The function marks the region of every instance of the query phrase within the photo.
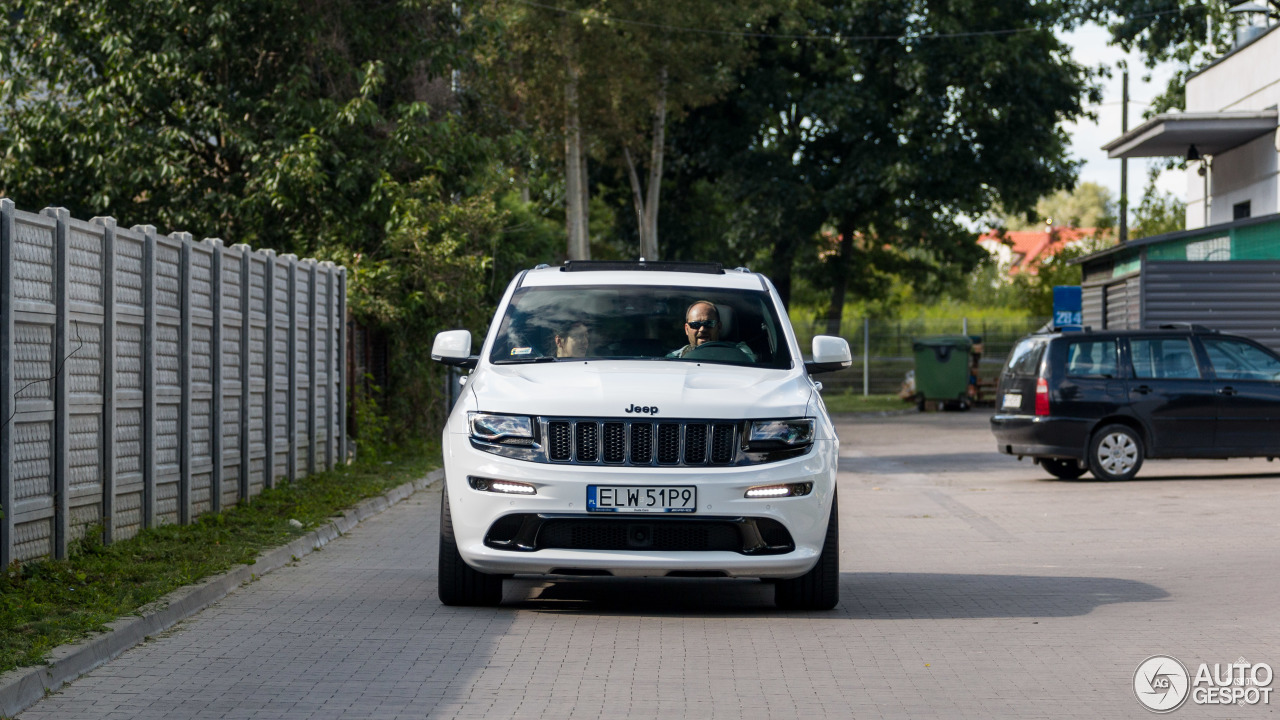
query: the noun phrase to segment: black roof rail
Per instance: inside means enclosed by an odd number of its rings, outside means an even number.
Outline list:
[[[559,270],[563,272],[598,271],[647,271],[680,272],[711,274],[724,274],[723,264],[712,262],[656,261],[586,260],[566,260]]]
[[[1158,326],[1158,329],[1165,330],[1186,330],[1198,334],[1214,334],[1219,333],[1219,330],[1207,327],[1202,325],[1185,322],[1173,322],[1171,323],[1164,323]]]

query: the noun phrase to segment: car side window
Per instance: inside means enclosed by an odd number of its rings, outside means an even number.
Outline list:
[[[1113,378],[1118,376],[1118,364],[1117,343],[1113,340],[1104,340],[1100,341],[1081,341],[1071,342],[1067,349],[1067,377],[1088,377]]]
[[[1217,377],[1223,379],[1256,380],[1280,381],[1280,358],[1250,344],[1236,340],[1221,338],[1204,337],[1202,340],[1214,371]]]
[[[1202,377],[1189,338],[1153,338],[1151,339],[1130,339],[1130,349],[1135,377],[1142,379],[1194,379]]]

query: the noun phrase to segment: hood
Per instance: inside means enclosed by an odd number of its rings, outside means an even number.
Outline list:
[[[548,416],[731,419],[804,416],[814,387],[801,369],[778,370],[686,362],[644,361],[569,362],[501,366],[487,365],[473,376],[468,384],[480,411]]]

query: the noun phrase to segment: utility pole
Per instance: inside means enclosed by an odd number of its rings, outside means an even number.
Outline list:
[[[1126,243],[1128,239],[1128,226],[1127,221],[1128,205],[1127,182],[1127,158],[1121,157],[1121,170],[1119,208],[1119,243]],[[1126,62],[1121,61],[1121,67],[1123,71],[1122,96],[1122,136],[1127,133],[1128,127],[1129,79],[1129,73]]]

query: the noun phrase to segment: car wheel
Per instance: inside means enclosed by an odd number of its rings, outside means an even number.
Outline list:
[[[775,583],[775,603],[780,609],[797,610],[828,610],[835,607],[839,600],[839,539],[837,498],[833,496],[829,520],[822,550],[814,567],[807,573],[797,578],[780,580]]]
[[[1095,433],[1090,444],[1089,461],[1089,469],[1098,480],[1114,481],[1125,481],[1135,477],[1143,462],[1144,456],[1143,442],[1139,434],[1129,426],[1118,424],[1114,424],[1103,427]]]
[[[1051,475],[1057,478],[1067,480],[1074,480],[1083,475],[1086,470],[1076,460],[1053,458],[1038,458],[1039,464]]]
[[[441,495],[438,582],[438,595],[442,604],[450,606],[494,606],[500,604],[502,597],[502,576],[482,573],[470,567],[459,554],[453,532],[447,487]]]

